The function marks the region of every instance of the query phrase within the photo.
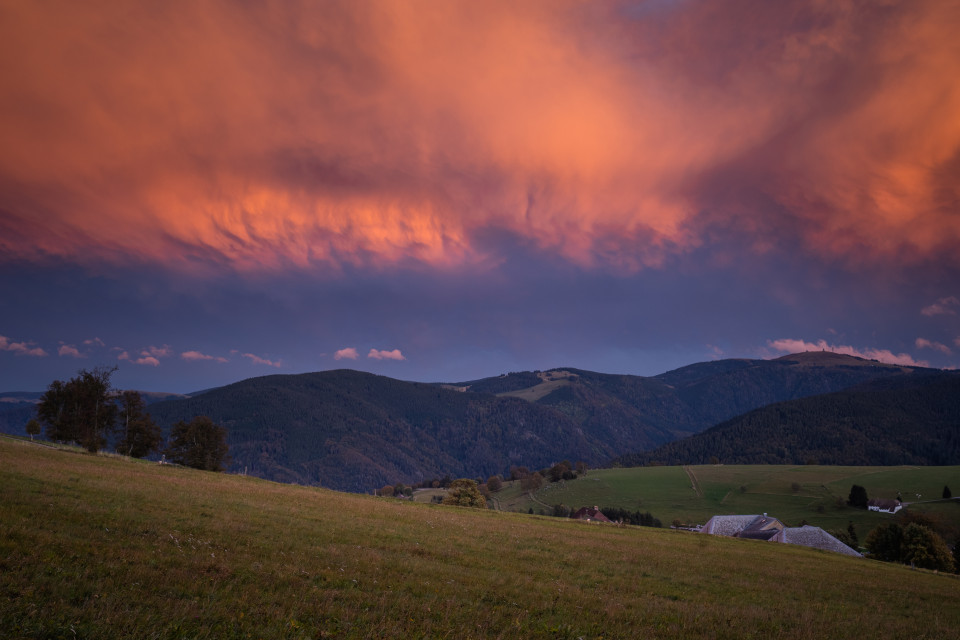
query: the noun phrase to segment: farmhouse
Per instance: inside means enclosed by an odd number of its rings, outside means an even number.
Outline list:
[[[889,513],[894,514],[898,512],[902,507],[900,500],[881,499],[873,498],[868,501],[868,510],[872,511]]]
[[[699,532],[716,535],[754,539],[768,540],[780,530],[784,528],[784,524],[775,518],[770,517],[766,514],[760,515],[727,515],[712,516]]]
[[[583,507],[576,512],[571,517],[575,519],[596,522],[611,522],[599,509],[596,505],[593,507]]]
[[[851,548],[819,527],[805,525],[801,527],[793,527],[785,528],[772,537],[769,541],[805,546],[852,556],[861,557],[860,553]]]
[[[786,527],[777,519],[764,514],[762,515],[747,515],[713,516],[702,528],[700,532],[716,535],[754,539],[805,546],[860,557],[859,553],[820,528],[807,525],[800,527]]]

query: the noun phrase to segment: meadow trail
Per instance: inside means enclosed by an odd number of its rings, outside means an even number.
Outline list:
[[[691,482],[691,487],[698,498],[702,498],[703,494],[698,481],[692,469],[689,466],[685,465],[683,467]]]

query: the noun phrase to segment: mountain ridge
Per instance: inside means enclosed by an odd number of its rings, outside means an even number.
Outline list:
[[[769,360],[732,359],[697,363],[651,377],[601,373],[569,367],[514,373],[459,383],[410,382],[347,369],[301,374],[278,374],[247,379],[199,393],[151,403],[148,410],[166,431],[176,422],[205,414],[227,428],[233,464],[230,470],[280,481],[320,485],[341,490],[364,491],[397,481],[409,484],[443,476],[482,477],[507,472],[512,465],[538,469],[566,459],[598,466],[625,454],[653,450],[770,404],[844,390],[873,380],[907,378],[934,370],[887,365],[846,355],[816,352]]]

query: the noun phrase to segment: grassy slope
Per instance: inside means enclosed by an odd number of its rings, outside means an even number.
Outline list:
[[[0,438],[0,638],[144,638],[440,638],[612,638],[645,637],[729,638],[749,635],[784,638],[861,637],[867,627],[872,637],[947,638],[960,624],[960,607],[943,605],[955,598],[960,581],[953,577],[795,547],[660,530],[581,524],[566,520],[417,504],[57,450]]]
[[[905,501],[915,500],[919,492],[923,500],[940,498],[945,484],[956,492],[960,486],[960,467],[854,467],[747,465],[703,465],[687,467],[646,467],[593,470],[578,480],[546,486],[535,494],[538,500],[549,505],[564,504],[573,508],[590,505],[618,507],[649,512],[667,524],[675,519],[692,523],[704,523],[711,515],[766,512],[790,524],[796,525],[803,520],[826,529],[845,529],[849,521],[854,522],[861,537],[877,525],[889,520],[889,516],[838,505],[837,500],[845,501],[853,484],[864,486],[871,497],[894,498],[900,490]],[[508,487],[500,497],[505,509],[524,512],[532,507],[535,513],[544,507],[522,496],[517,487]],[[960,527],[960,504],[915,504],[911,509],[936,513],[955,527]],[[694,491],[688,470],[698,482],[699,494]],[[799,491],[792,490],[794,482],[800,485]]]

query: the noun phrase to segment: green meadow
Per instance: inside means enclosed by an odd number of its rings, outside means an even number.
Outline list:
[[[951,638],[960,626],[960,580],[956,577],[786,545],[713,537],[681,531],[593,524],[493,510],[482,511],[344,493],[41,446],[0,437],[0,637],[7,638],[727,638]],[[686,498],[676,482],[685,471],[665,468],[630,482],[645,495],[659,486],[680,506]],[[699,479],[705,496],[723,501],[716,477]],[[566,486],[606,482],[598,471]],[[623,500],[637,500],[624,488]]]
[[[532,496],[522,493],[517,483],[512,483],[497,495],[501,508],[520,512],[549,513],[548,505],[562,504],[575,509],[584,506],[608,506],[649,512],[667,525],[677,519],[685,524],[702,524],[713,515],[768,513],[793,526],[805,522],[828,529],[844,529],[853,521],[861,538],[873,528],[890,520],[891,516],[847,507],[845,503],[853,484],[864,486],[870,497],[895,498],[899,492],[911,510],[931,515],[953,527],[960,528],[960,501],[941,501],[944,485],[960,493],[960,467],[862,467],[747,465],[702,465],[685,467],[642,467],[592,470],[575,480],[545,485]]]

